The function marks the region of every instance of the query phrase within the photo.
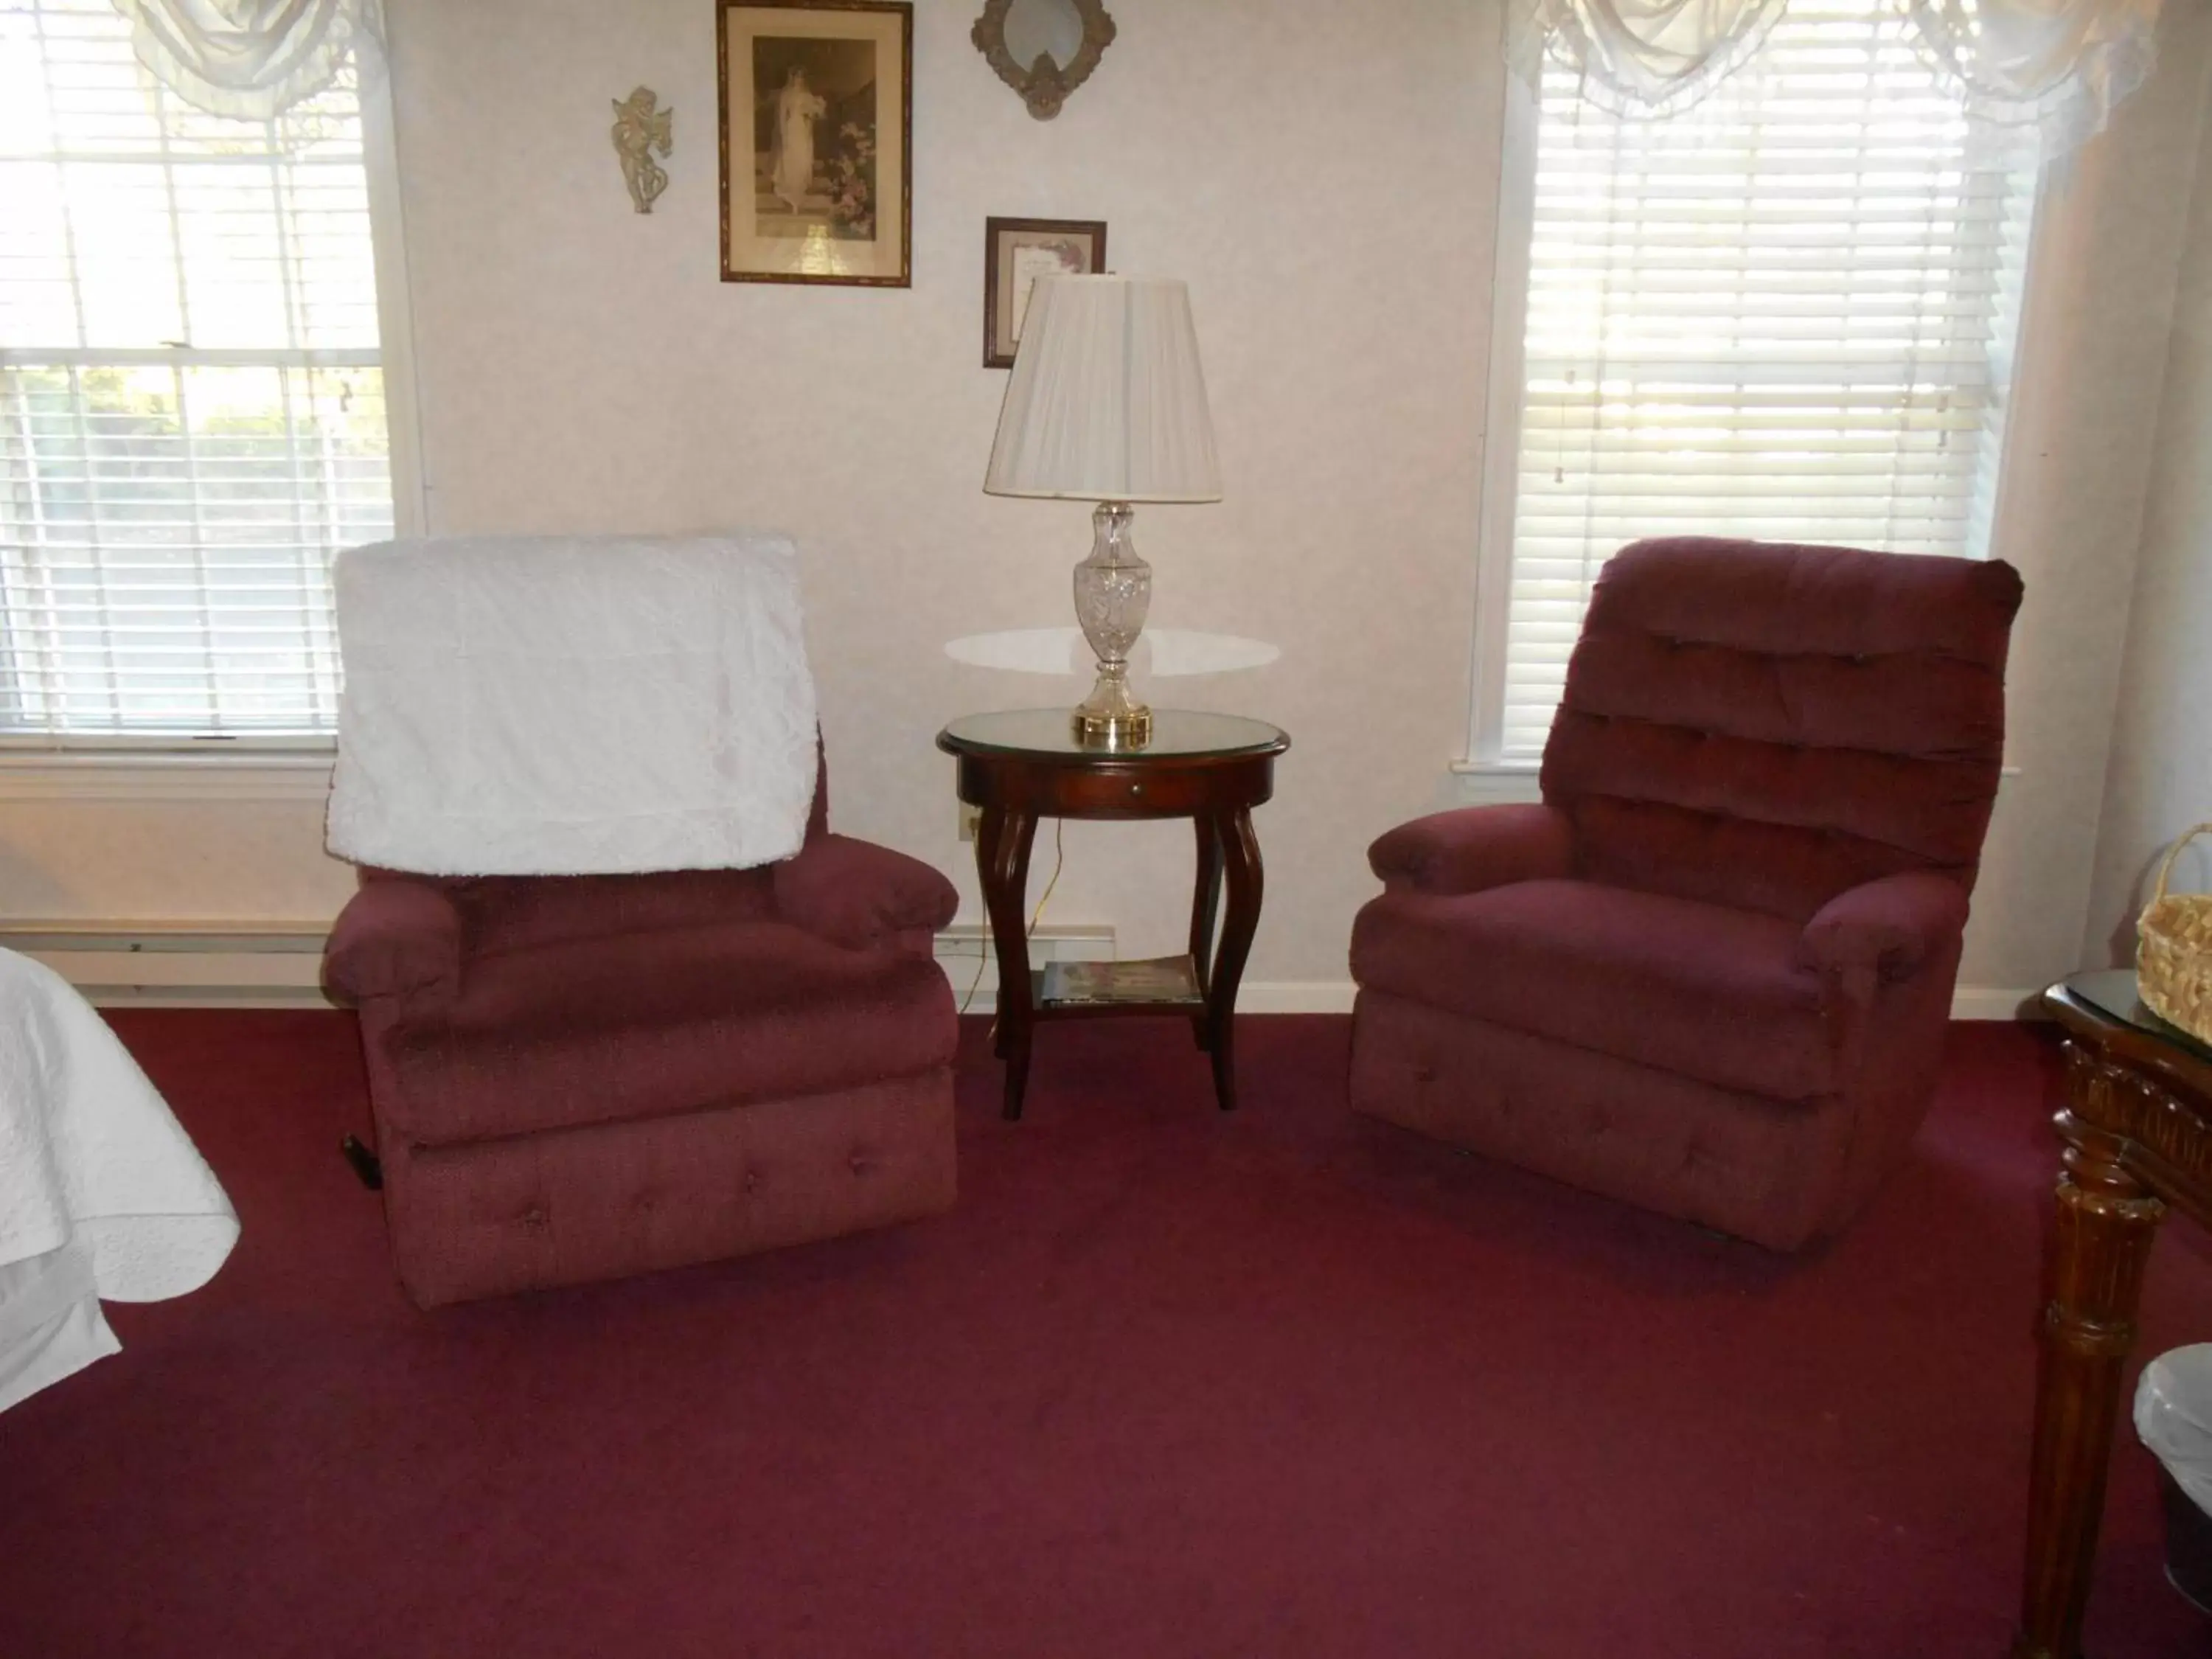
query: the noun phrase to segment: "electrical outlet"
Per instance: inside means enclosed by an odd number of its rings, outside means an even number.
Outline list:
[[[971,842],[975,839],[981,813],[981,807],[963,801],[959,806],[958,838],[963,842]]]

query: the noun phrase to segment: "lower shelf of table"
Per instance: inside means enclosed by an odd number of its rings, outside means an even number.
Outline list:
[[[1206,1008],[1193,957],[1187,955],[1133,961],[1056,963],[1031,973],[1032,1008],[1036,1017],[1042,1019],[1148,1014],[1189,1016]]]

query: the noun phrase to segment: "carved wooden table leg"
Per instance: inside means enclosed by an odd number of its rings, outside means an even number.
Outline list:
[[[2021,1626],[2013,1648],[2014,1659],[2076,1659],[2094,1565],[2125,1358],[2133,1345],[2144,1266],[2165,1206],[2118,1162],[2118,1141],[2079,1121],[2069,1113],[2061,1115],[2058,1125],[2069,1141],[2057,1193],[2057,1218],[2050,1266],[2050,1297],[2042,1325]]]
[[[1212,817],[1202,812],[1194,817],[1196,846],[1196,875],[1189,947],[1200,994],[1208,996],[1212,978],[1212,965],[1221,890],[1224,857],[1220,827]],[[1193,1033],[1201,1052],[1210,1047],[1210,1011],[1192,1015]]]
[[[993,807],[984,810],[975,834],[979,878],[993,935],[1000,979],[995,1050],[1005,1061],[1003,1117],[1011,1121],[1021,1117],[1033,1032],[1031,984],[1024,913],[1030,852],[1036,823],[1036,815],[1018,810]]]
[[[1240,808],[1219,823],[1219,838],[1224,862],[1228,903],[1218,951],[1212,969],[1207,992],[1208,1051],[1212,1060],[1218,1102],[1222,1111],[1236,1109],[1233,1061],[1233,1018],[1236,998],[1260,916],[1263,889],[1263,865],[1249,810]]]
[[[980,891],[985,908],[986,925],[993,935],[982,947],[996,952],[996,941],[992,894],[997,847],[1005,826],[1005,812],[988,808],[978,811],[974,836],[974,844]],[[990,1036],[994,1054],[1003,1060],[1009,1049],[995,1000]]]

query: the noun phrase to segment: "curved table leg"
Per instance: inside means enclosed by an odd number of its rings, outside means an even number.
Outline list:
[[[1207,1049],[1211,1056],[1218,1104],[1223,1111],[1236,1109],[1233,1059],[1233,1023],[1236,998],[1260,916],[1263,889],[1263,866],[1249,809],[1240,808],[1218,824],[1227,891],[1227,908],[1218,950],[1207,982]]]
[[[2021,1624],[2012,1650],[2014,1659],[2076,1659],[2101,1519],[2124,1364],[2133,1344],[2144,1267],[2164,1207],[2117,1159],[2117,1144],[2063,1115],[2060,1126],[2070,1140],[2057,1194],[2057,1212],[2050,1264],[2050,1299],[2042,1322]]]
[[[1020,1118],[1029,1065],[1033,1028],[1031,986],[1024,910],[1030,851],[1036,823],[1036,815],[1018,810],[992,807],[983,811],[975,842],[980,882],[993,935],[999,974],[995,1049],[1006,1064],[1003,1116],[1010,1121]]]
[[[997,851],[1005,826],[1005,811],[985,807],[979,811],[974,837],[975,854],[988,927],[992,937],[985,947],[995,952],[997,941],[993,894]],[[995,1001],[991,1036],[994,1054],[1003,1060],[1009,1049]]]
[[[1208,995],[1212,978],[1212,957],[1221,892],[1224,855],[1220,827],[1214,818],[1202,811],[1194,817],[1196,845],[1196,874],[1190,938],[1190,952],[1200,996]],[[1209,1014],[1203,1011],[1192,1014],[1193,1032],[1200,1050],[1205,1051],[1210,1044]]]

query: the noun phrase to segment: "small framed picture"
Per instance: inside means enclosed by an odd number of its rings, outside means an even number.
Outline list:
[[[912,7],[903,0],[716,0],[720,108],[721,279],[910,287]]]
[[[1103,273],[1106,268],[1107,224],[1102,222],[993,217],[988,219],[984,295],[984,368],[1008,368],[1014,361],[1032,285],[1038,275]]]

